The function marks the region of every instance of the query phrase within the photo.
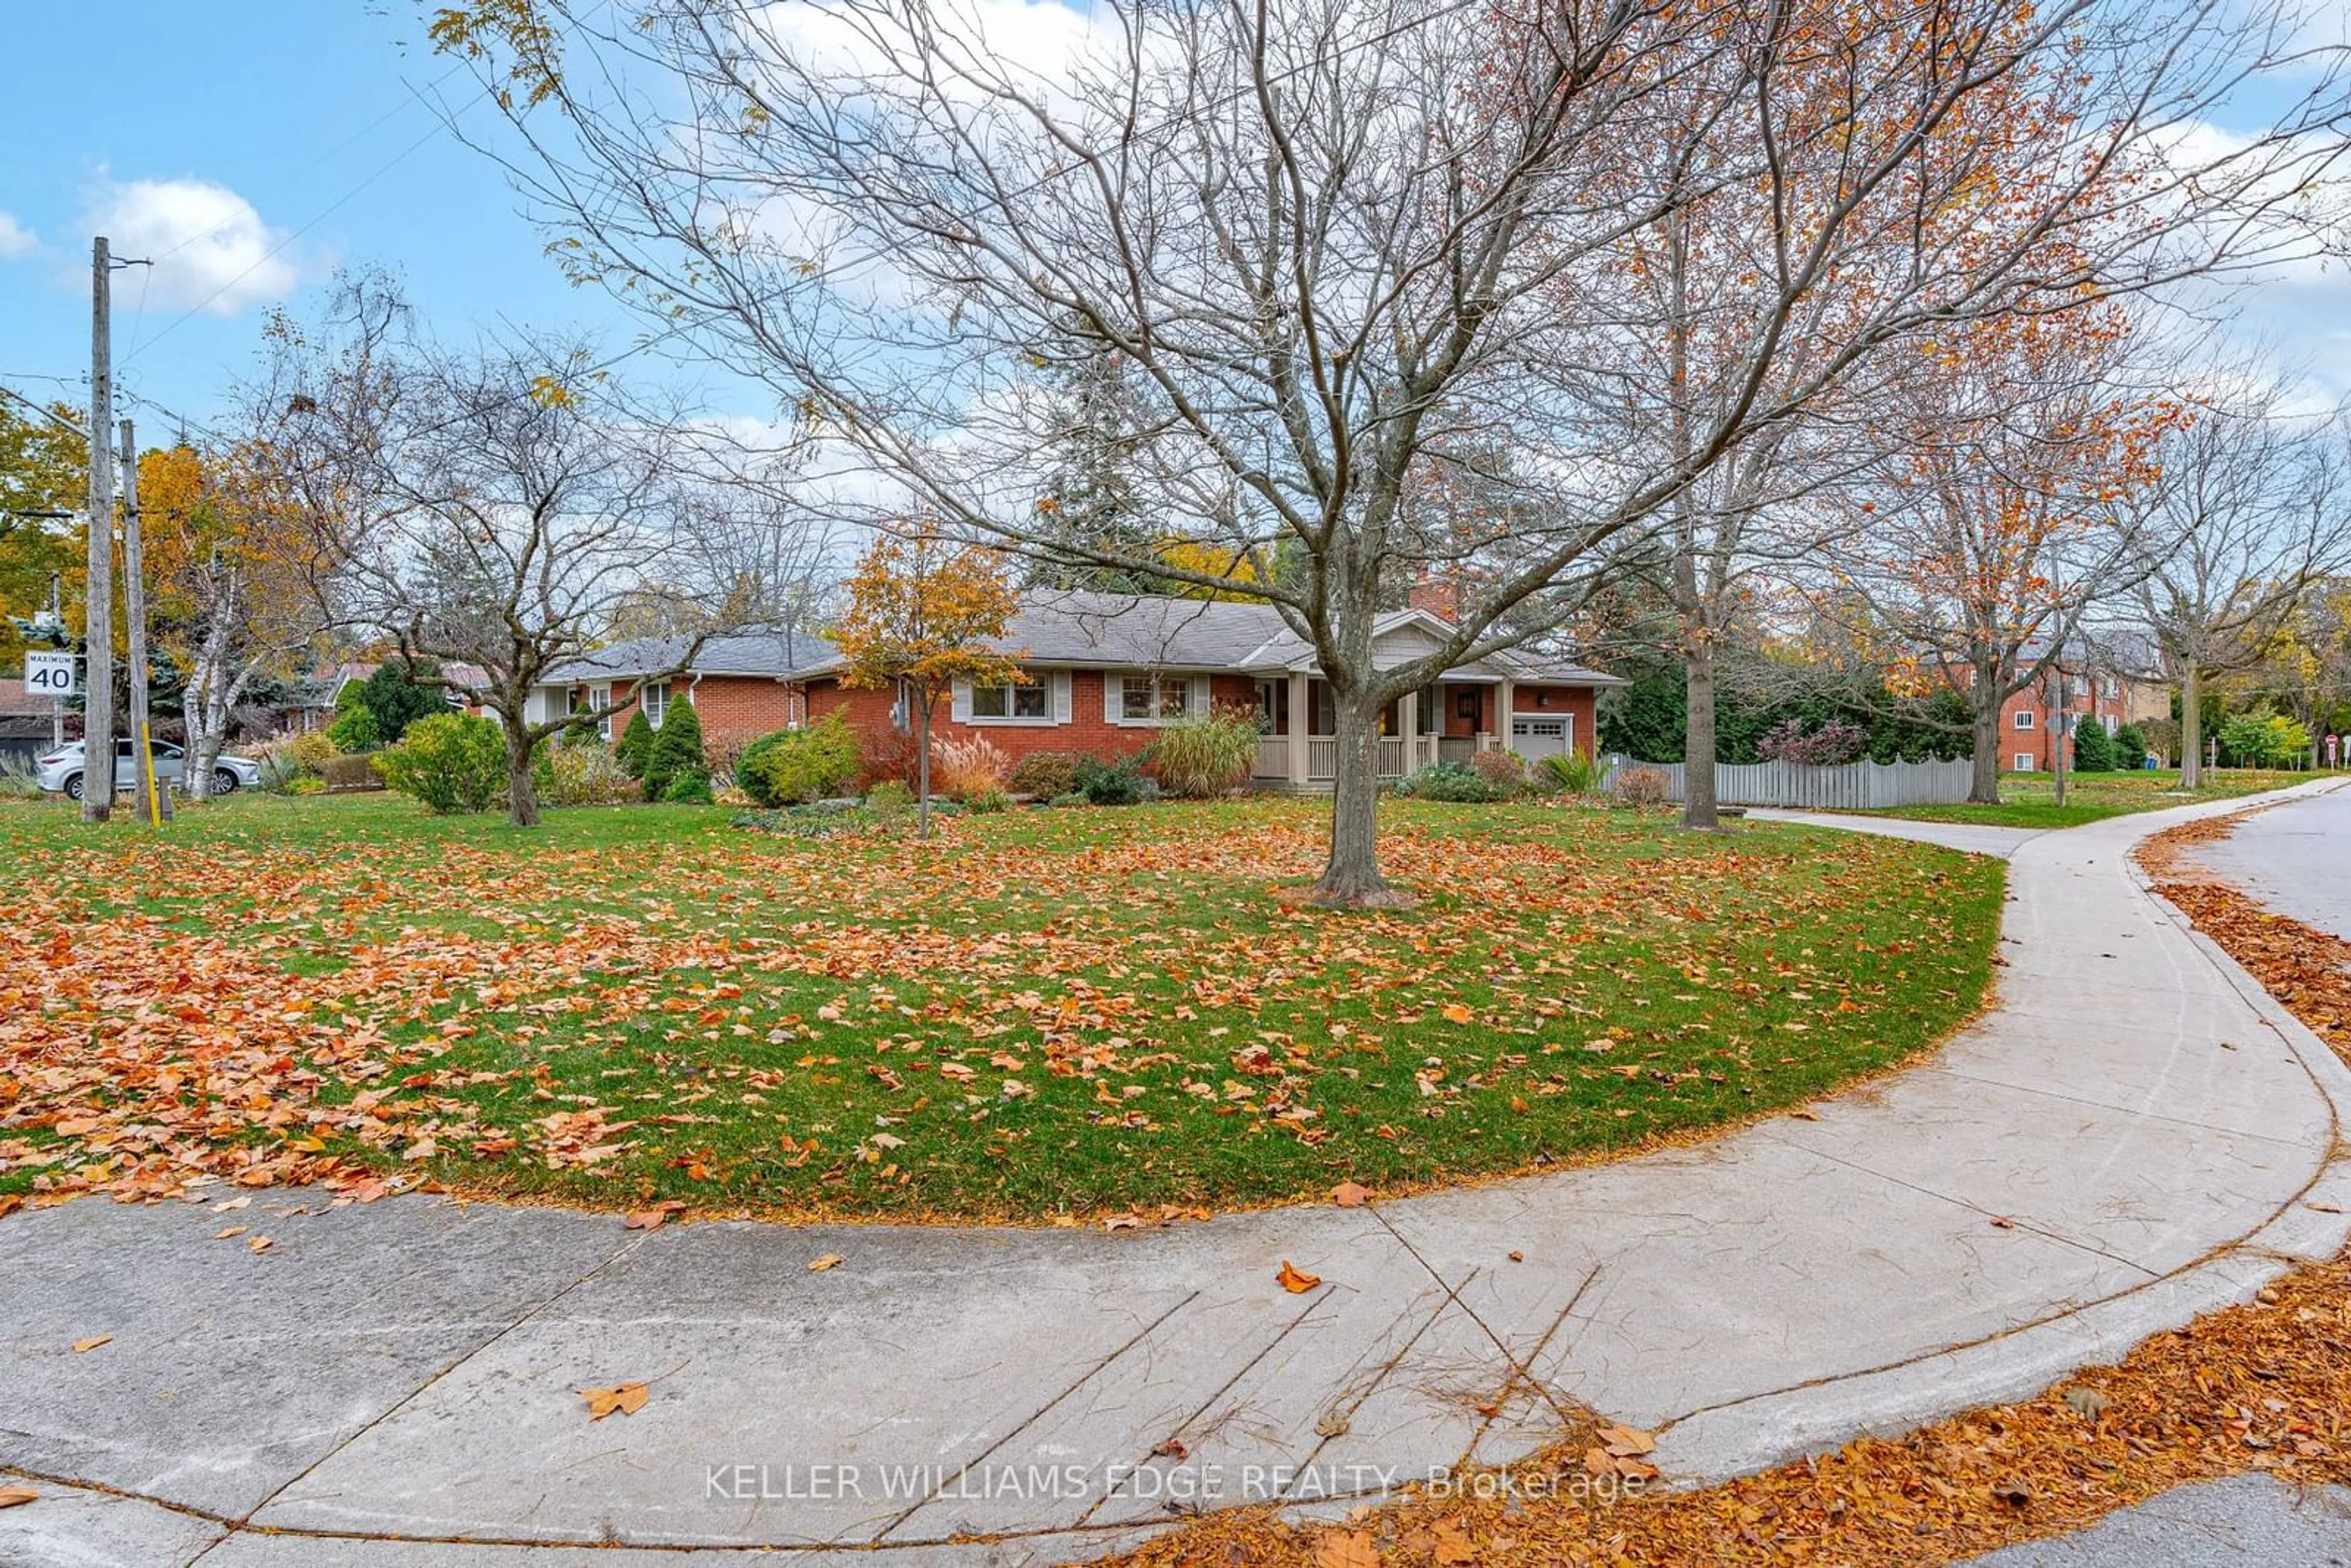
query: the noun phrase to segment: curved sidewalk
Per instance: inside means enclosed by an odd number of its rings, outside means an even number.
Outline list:
[[[2339,1249],[2351,1224],[2351,1171],[2337,1162],[2351,1073],[2143,886],[2127,852],[2162,826],[2263,802],[2231,801],[1997,841],[1958,831],[2011,860],[1997,1007],[1920,1066],[1691,1150],[1361,1209],[1294,1207],[1136,1234],[695,1224],[635,1233],[592,1215],[407,1197],[328,1211],[321,1195],[262,1193],[245,1209],[77,1202],[0,1221],[0,1469],[39,1479],[40,1502],[0,1512],[0,1556],[47,1542],[57,1561],[259,1564],[622,1564],[712,1561],[932,1565],[1081,1560],[1196,1510],[1282,1496],[1306,1505],[1528,1452],[1583,1410],[1661,1433],[1657,1459],[1677,1479],[1710,1479],[2031,1389]],[[647,1380],[643,1409],[590,1422],[578,1389]],[[1295,1296],[1274,1281],[1285,1260],[1326,1282]],[[234,1225],[273,1239],[266,1252],[216,1236]]]

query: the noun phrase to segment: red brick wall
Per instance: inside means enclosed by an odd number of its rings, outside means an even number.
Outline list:
[[[1071,671],[1071,722],[1063,725],[962,724],[949,717],[950,705],[943,695],[934,716],[932,733],[935,738],[983,737],[1014,761],[1037,751],[1066,752],[1106,758],[1131,754],[1147,746],[1157,733],[1154,727],[1117,726],[1106,721],[1102,671]],[[835,711],[844,711],[851,727],[868,741],[870,754],[885,755],[891,751],[893,694],[887,690],[851,690],[829,680],[812,685],[808,693],[809,717],[811,722]],[[1220,674],[1210,677],[1212,704],[1256,708],[1259,694],[1254,677]]]
[[[702,726],[705,747],[714,756],[728,755],[758,737],[786,727],[797,714],[797,690],[771,678],[709,675],[696,681],[688,675],[670,682],[672,704],[690,695]],[[624,680],[612,682],[611,737],[616,741],[636,712],[637,683]],[[575,686],[575,702],[584,705],[588,699],[588,686]]]
[[[1467,737],[1481,733],[1490,733],[1499,688],[1494,686],[1441,685],[1437,687],[1437,700],[1443,705],[1442,722],[1438,732],[1446,737]],[[1462,718],[1456,710],[1465,692],[1477,698],[1477,717]]]
[[[2048,770],[2053,767],[2051,710],[2047,702],[2048,687],[2038,679],[2023,690],[2011,695],[2003,705],[2000,721],[2000,764],[2002,770],[2011,770],[2018,755],[2032,754],[2036,770]],[[2078,676],[2069,677],[2069,709],[2074,714],[2093,716],[2103,727],[2106,716],[2114,716],[2118,726],[2123,720],[2124,698],[2107,696],[2105,677],[2099,677],[2094,685]],[[2029,711],[2033,716],[2031,728],[2016,729],[2015,714]]]
[[[1596,745],[1595,689],[1588,686],[1520,685],[1514,688],[1513,713],[1546,716],[1573,715],[1574,748],[1587,755],[1594,755]]]

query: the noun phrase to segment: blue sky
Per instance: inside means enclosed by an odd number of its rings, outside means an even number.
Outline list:
[[[0,381],[31,394],[87,398],[89,236],[107,229],[118,254],[156,256],[157,267],[117,273],[115,352],[124,390],[200,421],[219,409],[225,386],[251,364],[263,310],[275,302],[304,309],[340,263],[371,261],[393,267],[435,334],[452,337],[508,322],[590,329],[615,350],[634,340],[636,322],[601,293],[564,283],[493,162],[452,139],[416,95],[438,82],[461,103],[476,91],[470,78],[417,44],[408,0],[365,6],[351,0],[133,0],[126,5],[27,6],[11,18],[9,85],[0,107]],[[134,403],[142,442],[161,439],[165,415]]]
[[[563,283],[495,163],[450,137],[419,95],[453,94],[463,122],[496,138],[471,78],[422,46],[413,0],[127,0],[112,6],[24,6],[11,20],[11,67],[0,117],[0,381],[31,394],[86,398],[89,237],[103,228],[121,255],[155,256],[156,267],[117,274],[116,364],[144,440],[161,440],[171,420],[153,404],[204,421],[220,409],[227,385],[251,364],[263,310],[275,302],[308,309],[339,263],[376,262],[396,270],[434,334],[454,339],[505,323],[590,330],[618,350],[640,336],[638,322],[601,293]],[[2307,263],[2248,298],[2249,324],[2300,359],[2325,402],[2351,391],[2351,284],[2341,265]],[[747,389],[726,412],[758,416],[772,411]],[[2275,110],[2276,96],[2237,106],[2246,124]]]

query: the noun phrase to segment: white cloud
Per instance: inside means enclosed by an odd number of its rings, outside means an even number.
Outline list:
[[[38,238],[32,231],[22,226],[11,214],[0,210],[0,259],[16,257],[31,253],[38,247]]]
[[[225,186],[196,178],[109,182],[93,192],[84,215],[87,231],[107,235],[113,255],[152,259],[152,271],[147,285],[151,302],[230,316],[288,294],[301,281],[302,271],[284,233],[266,225],[252,204]]]

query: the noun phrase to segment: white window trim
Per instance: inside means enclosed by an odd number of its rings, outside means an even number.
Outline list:
[[[2019,752],[2014,754],[2012,759],[2012,771],[2029,772],[2037,770],[2038,758],[2031,753]]]
[[[2035,727],[2034,713],[2029,708],[2017,710],[2013,717],[2012,727],[2018,731],[2032,730]]]
[[[1105,722],[1116,727],[1157,728],[1185,718],[1203,717],[1210,711],[1210,677],[1142,669],[1107,670],[1103,676]],[[1155,696],[1158,695],[1158,687],[1175,682],[1186,683],[1186,706],[1183,714],[1176,716],[1157,715],[1145,717],[1130,717],[1123,711],[1123,687],[1128,679],[1155,681]]]
[[[664,681],[641,681],[636,693],[638,705],[645,714],[650,727],[657,731],[674,695],[671,689],[672,682]],[[658,705],[653,700],[657,691],[660,698]]]
[[[1070,674],[1066,670],[1039,671],[1034,680],[1003,684],[1042,686],[1046,693],[1046,713],[1041,716],[978,716],[972,711],[973,683],[967,680],[954,681],[950,695],[950,722],[979,727],[1055,727],[1071,723]]]

